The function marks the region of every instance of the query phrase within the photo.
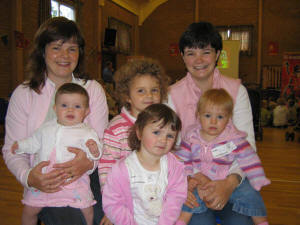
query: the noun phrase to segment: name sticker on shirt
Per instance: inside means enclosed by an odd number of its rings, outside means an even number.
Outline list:
[[[214,148],[213,150],[212,148],[212,154],[214,158],[219,158],[224,156],[230,153],[235,149],[236,149],[236,145],[232,142],[229,142],[225,144]]]

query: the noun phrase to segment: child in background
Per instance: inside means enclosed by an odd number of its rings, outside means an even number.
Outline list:
[[[233,205],[233,210],[239,213],[247,216],[251,216],[255,224],[264,225],[268,224],[266,216],[266,210],[262,199],[258,191],[264,186],[271,182],[266,178],[259,158],[256,153],[246,139],[247,134],[236,129],[231,120],[233,105],[233,101],[230,95],[223,89],[210,89],[201,96],[197,106],[196,115],[201,125],[195,125],[187,134],[182,142],[180,151],[174,152],[185,162],[187,174],[194,180],[189,185],[189,191],[196,193],[198,202],[200,206],[192,209],[184,205],[182,214],[179,220],[176,224],[188,224],[191,218],[193,213],[205,213],[207,209],[204,202],[201,200],[205,199],[205,193],[201,190],[205,185],[206,181],[213,180],[220,180],[226,178],[229,174],[232,164],[237,163],[247,177],[233,192],[229,200]],[[207,177],[208,180],[197,180],[197,173],[201,173]],[[221,210],[227,202],[219,202],[217,207]],[[251,186],[247,185],[249,181]]]
[[[154,104],[147,107],[144,111],[140,112],[129,136],[129,147],[135,151],[126,158],[122,159],[113,166],[111,173],[108,174],[106,183],[103,192],[103,208],[105,213],[112,223],[116,225],[123,225],[127,224],[136,225],[173,225],[180,214],[181,208],[186,198],[187,190],[187,181],[184,172],[184,165],[178,161],[170,151],[173,147],[178,132],[181,128],[181,123],[179,118],[174,111],[164,104]]]
[[[266,127],[271,125],[272,123],[272,117],[271,113],[272,114],[268,107],[268,105],[267,100],[262,100],[261,105],[261,110],[260,114],[261,118],[261,126]]]
[[[293,126],[294,125],[297,123],[297,115],[298,105],[297,107],[295,99],[290,99],[289,98],[287,107],[288,111],[287,117],[288,121],[288,124]]]
[[[286,128],[288,123],[287,119],[288,113],[288,111],[285,100],[285,99],[281,97],[277,99],[277,103],[278,105],[274,108],[273,113],[273,126],[280,128]]]
[[[287,107],[288,111],[287,116],[288,124],[288,128],[285,135],[286,141],[290,141],[288,140],[294,141],[295,137],[295,131],[294,133],[297,123],[297,113],[298,107],[296,104],[295,98],[291,98],[293,99],[290,99],[289,98]]]
[[[98,165],[101,186],[101,190],[103,190],[107,175],[110,171],[113,164],[120,159],[126,156],[132,152],[128,144],[129,129],[134,124],[138,114],[148,106],[155,103],[161,103],[166,98],[167,94],[168,79],[161,65],[155,60],[148,58],[144,58],[140,59],[134,59],[130,61],[117,70],[114,77],[116,84],[115,95],[118,100],[119,104],[122,108],[121,113],[113,118],[104,133],[104,141],[103,154]]]
[[[43,172],[48,172],[53,169],[52,165],[56,163],[62,163],[74,158],[75,154],[68,151],[66,147],[76,147],[84,150],[89,159],[97,162],[101,155],[102,145],[99,141],[97,133],[85,124],[83,122],[84,118],[89,114],[89,96],[86,90],[78,84],[72,83],[66,83],[59,88],[55,96],[54,110],[56,114],[57,118],[46,123],[36,130],[31,137],[14,143],[11,149],[13,154],[34,154],[34,166],[43,161],[50,161],[49,166],[43,168]],[[85,174],[77,180],[71,183],[61,187],[60,192],[50,193],[45,193],[33,188],[27,192],[22,201],[25,205],[23,210],[22,219],[22,225],[33,225],[37,224],[37,216],[43,207],[57,207],[68,206],[81,209],[86,221],[88,225],[92,225],[93,221],[93,206],[96,202],[90,189],[89,174]]]

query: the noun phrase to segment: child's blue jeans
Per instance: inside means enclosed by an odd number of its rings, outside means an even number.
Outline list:
[[[254,216],[266,216],[266,209],[262,198],[259,192],[254,189],[250,184],[247,178],[246,178],[239,187],[236,188],[232,194],[228,202],[232,207],[232,211],[239,214],[249,217]],[[183,206],[182,211],[189,212],[195,214],[203,214],[207,213],[208,209],[205,204],[200,198],[197,191],[195,189],[194,194],[200,206],[196,208],[190,208],[185,205]],[[223,210],[217,212],[221,214]],[[209,210],[210,212],[215,210]]]

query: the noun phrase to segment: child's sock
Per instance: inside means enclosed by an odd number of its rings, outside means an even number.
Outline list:
[[[177,225],[188,225],[184,222],[185,221],[179,220],[174,224]],[[264,225],[264,224],[263,223],[263,225]]]
[[[269,225],[269,223],[267,221],[259,224],[257,225]]]

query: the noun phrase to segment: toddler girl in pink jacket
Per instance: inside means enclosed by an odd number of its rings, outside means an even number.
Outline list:
[[[184,165],[170,152],[176,139],[178,131],[181,129],[181,121],[174,111],[164,104],[152,104],[140,112],[129,136],[129,145],[131,149],[135,149],[128,157],[120,160],[112,167],[112,171],[108,174],[102,197],[103,203],[103,208],[106,215],[114,225],[174,225],[179,216],[182,206],[186,198],[187,192],[187,181],[184,172]]]
[[[231,97],[225,89],[210,89],[201,96],[197,106],[196,116],[200,123],[190,127],[181,144],[181,150],[175,153],[184,161],[186,172],[193,181],[189,183],[189,191],[193,191],[200,206],[193,208],[184,205],[182,213],[179,220],[176,225],[188,224],[191,218],[193,213],[204,213],[208,210],[204,202],[206,195],[204,190],[208,188],[204,186],[208,180],[221,180],[226,178],[230,173],[230,169],[233,164],[237,164],[246,176],[246,177],[233,192],[228,201],[233,205],[232,210],[240,214],[251,217],[255,225],[267,225],[266,210],[262,199],[258,191],[264,186],[271,183],[265,176],[259,157],[246,139],[246,133],[236,129],[231,120],[233,108],[233,101]],[[228,202],[217,202],[218,211],[222,209]],[[200,181],[198,174],[202,175]]]

